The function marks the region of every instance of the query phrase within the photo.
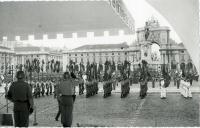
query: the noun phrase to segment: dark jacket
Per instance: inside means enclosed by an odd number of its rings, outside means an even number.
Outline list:
[[[8,92],[6,96],[8,99],[14,103],[14,111],[21,111],[30,110],[28,109],[33,108],[33,99],[31,89],[32,88],[28,85],[29,84],[21,80],[20,80],[16,82],[13,82],[13,83],[10,87]]]

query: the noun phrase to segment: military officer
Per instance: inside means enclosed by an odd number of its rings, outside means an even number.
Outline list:
[[[6,95],[7,98],[14,103],[14,107],[13,112],[14,110],[14,115],[15,127],[28,127],[29,123],[29,114],[33,112],[33,99],[32,95],[31,88],[28,84],[29,83],[24,82],[25,75],[23,71],[18,71],[17,74],[17,78],[18,80],[11,85],[7,94]]]
[[[78,86],[79,82],[80,81],[77,81],[73,78],[72,78],[70,73],[69,72],[65,72],[63,76],[63,80],[58,84],[57,91],[58,96],[60,96],[61,112],[61,122],[64,128],[65,127],[70,127],[72,123],[72,115],[74,100],[73,96],[75,93],[75,86]]]

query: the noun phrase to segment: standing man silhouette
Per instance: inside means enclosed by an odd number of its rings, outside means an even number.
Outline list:
[[[71,76],[69,72],[65,72],[63,76],[63,80],[62,80],[59,85],[58,83],[57,91],[57,95],[60,96],[60,100],[61,114],[61,122],[63,125],[63,127],[70,127],[72,125],[73,109],[74,100],[75,90],[75,86],[78,86],[79,83],[80,82],[73,78],[71,78],[75,76]]]
[[[9,89],[8,93],[6,94],[6,98],[7,98],[14,103],[14,107],[13,112],[14,110],[14,115],[15,127],[28,127],[29,123],[29,113],[30,115],[33,111],[33,99],[32,95],[31,88],[28,84],[29,83],[24,82],[25,75],[23,71],[18,71],[17,74],[17,81],[12,83],[12,84]]]

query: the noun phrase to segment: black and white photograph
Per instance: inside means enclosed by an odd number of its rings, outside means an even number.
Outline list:
[[[0,0],[0,127],[200,127],[200,80],[199,76],[200,72],[200,0]]]

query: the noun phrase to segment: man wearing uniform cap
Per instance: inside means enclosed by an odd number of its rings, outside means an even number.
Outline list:
[[[63,80],[58,84],[57,91],[57,95],[60,96],[61,118],[61,122],[64,128],[65,127],[70,127],[72,123],[72,119],[73,103],[74,103],[73,96],[75,93],[75,86],[78,86],[79,82],[79,81],[75,80],[77,79],[72,78],[69,72],[65,72],[63,76]]]
[[[29,121],[29,114],[33,112],[33,99],[32,95],[31,88],[28,84],[29,83],[24,82],[25,75],[23,71],[18,71],[17,74],[17,79],[19,79],[15,82],[13,82],[9,89],[8,93],[6,94],[6,98],[7,98],[14,103],[14,110],[13,108],[14,113],[15,127],[28,127]]]

